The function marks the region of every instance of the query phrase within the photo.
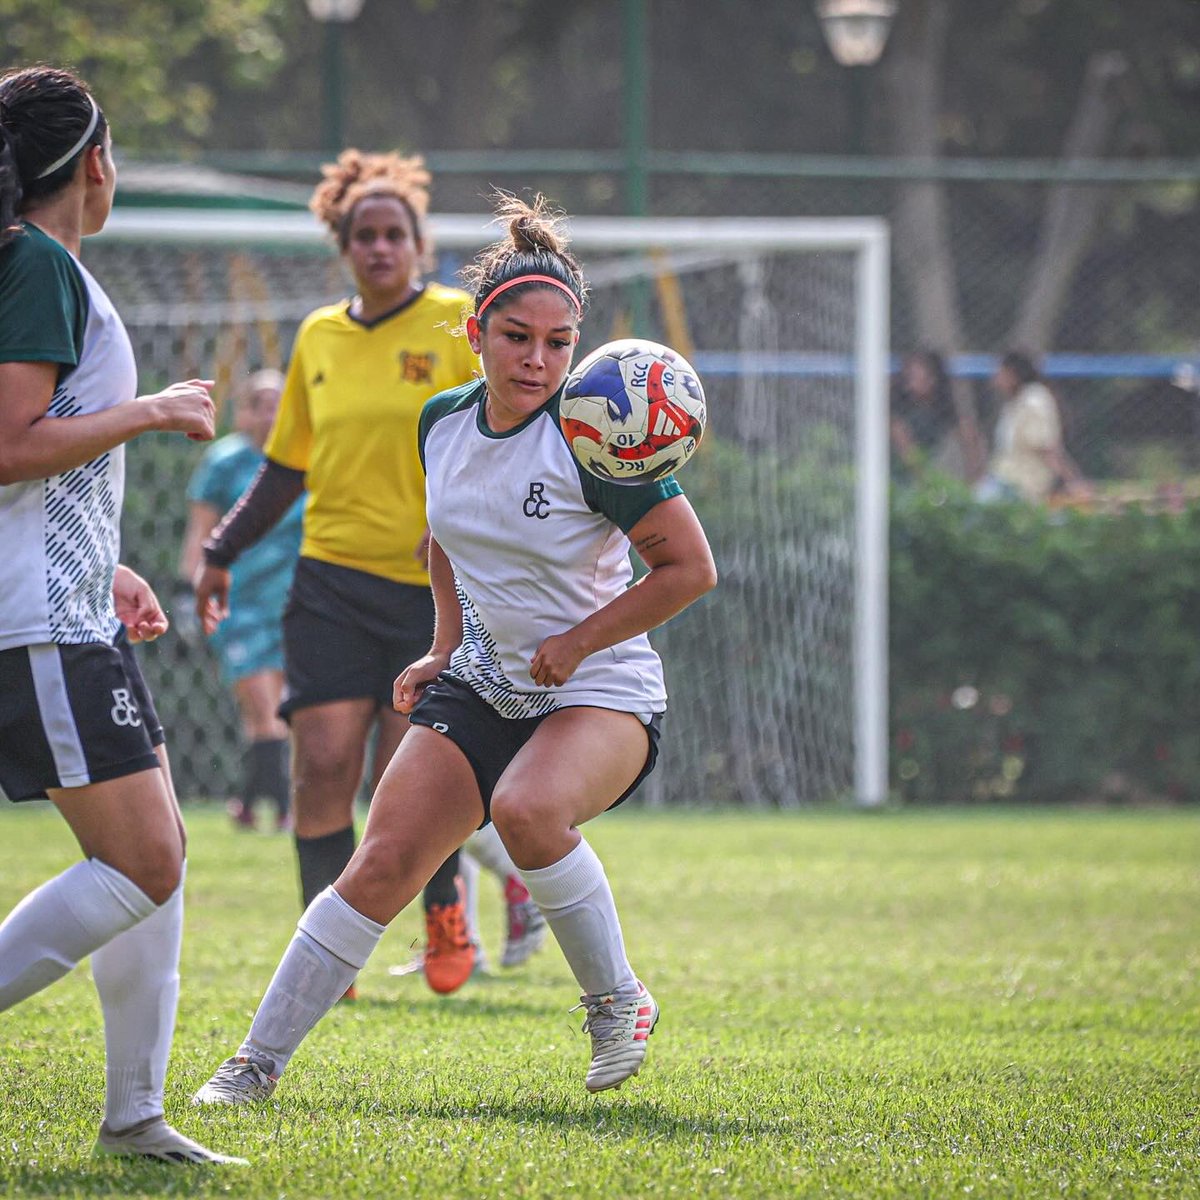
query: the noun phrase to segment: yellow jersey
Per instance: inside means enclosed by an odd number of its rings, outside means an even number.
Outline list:
[[[460,326],[472,303],[464,292],[430,282],[398,309],[367,324],[350,315],[348,301],[316,310],[305,319],[298,332],[276,419],[264,450],[267,457],[280,465],[304,472],[307,492],[301,555],[405,583],[429,586],[429,577],[416,554],[425,530],[425,480],[418,449],[418,420],[427,399],[464,382],[479,373],[479,363],[464,336],[450,332]]]

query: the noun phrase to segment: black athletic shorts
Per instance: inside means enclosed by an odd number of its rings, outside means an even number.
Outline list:
[[[286,691],[278,714],[285,719],[296,710],[339,700],[366,698],[391,709],[394,680],[407,666],[428,652],[433,638],[434,612],[432,593],[428,587],[398,583],[379,576],[301,556],[296,569],[283,618]]]
[[[0,651],[0,787],[12,802],[44,798],[48,788],[71,788],[118,778],[160,766],[154,747],[165,741],[162,726],[123,627],[110,645],[91,643],[77,645],[39,644]]]
[[[548,714],[527,718],[508,718],[501,715],[462,681],[444,672],[426,687],[410,715],[412,724],[426,726],[450,738],[464,753],[471,765],[483,799],[485,825],[491,821],[490,805],[494,789],[504,771]],[[662,714],[655,714],[645,727],[648,735],[647,757],[641,771],[624,793],[613,802],[610,809],[624,802],[653,770],[658,754]]]

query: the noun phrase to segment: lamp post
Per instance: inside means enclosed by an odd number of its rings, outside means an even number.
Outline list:
[[[826,41],[835,60],[841,65],[851,69],[847,78],[850,111],[851,145],[855,153],[863,153],[866,148],[866,103],[865,80],[860,69],[874,64],[882,55],[898,5],[898,0],[817,0],[815,7]]]
[[[324,41],[322,61],[322,141],[325,150],[337,152],[343,144],[343,94],[344,88],[342,50],[343,27],[359,16],[365,0],[306,0],[310,16],[324,26]]]

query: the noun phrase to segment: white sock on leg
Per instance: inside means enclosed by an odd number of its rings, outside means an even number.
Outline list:
[[[249,1057],[270,1059],[270,1073],[279,1076],[308,1032],[345,992],[369,958],[386,927],[360,914],[336,893],[331,885],[318,895],[303,914],[294,935],[259,1006],[246,1039],[238,1053]]]
[[[156,907],[152,900],[126,876],[94,858],[78,862],[25,897],[0,926],[0,1012],[8,1008],[67,974],[77,963],[116,936],[153,913]]]
[[[518,872],[543,913],[584,993],[603,994],[637,989],[638,983],[627,958],[615,904],[602,863],[583,838],[570,853],[549,867]]]
[[[462,882],[462,892],[466,930],[468,938],[477,948],[481,946],[478,927],[479,867],[475,859],[469,854],[461,854],[459,860],[459,876]]]
[[[519,873],[507,851],[494,824],[490,823],[471,835],[462,848],[482,866],[503,880]]]
[[[92,956],[92,973],[104,1013],[106,1048],[106,1091],[105,1126],[116,1133],[163,1113],[163,1088],[175,1023],[179,990],[179,960],[183,929],[184,885],[183,875],[176,890],[154,913],[100,947]]]

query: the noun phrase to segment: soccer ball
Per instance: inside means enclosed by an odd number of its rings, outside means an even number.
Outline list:
[[[706,418],[706,404],[700,378],[684,357],[666,346],[638,339],[623,339],[604,344],[581,361],[567,379],[559,409],[560,424],[567,441],[580,464],[594,476],[621,484],[640,484],[659,479],[679,469],[692,456],[703,434]]]

